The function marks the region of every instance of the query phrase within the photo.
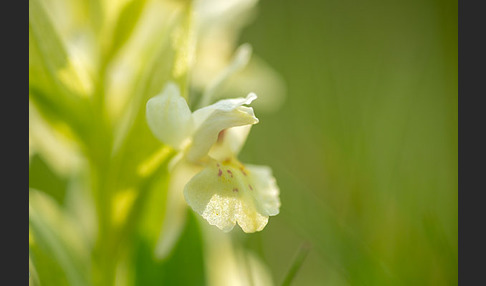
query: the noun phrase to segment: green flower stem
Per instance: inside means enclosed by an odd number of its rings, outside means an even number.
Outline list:
[[[128,241],[139,219],[145,204],[146,203],[152,189],[152,183],[160,176],[166,172],[167,164],[175,153],[171,148],[164,146],[161,150],[163,152],[157,152],[148,160],[151,164],[150,171],[146,173],[139,185],[139,192],[126,218],[124,223],[117,233],[117,242],[115,247],[118,247]]]
[[[116,260],[112,258],[109,248],[114,236],[114,229],[111,218],[112,210],[112,199],[114,191],[113,174],[111,159],[113,140],[112,129],[109,123],[104,106],[105,102],[105,97],[104,90],[107,64],[105,61],[101,66],[92,102],[92,107],[94,115],[90,122],[92,133],[91,139],[88,147],[92,173],[92,189],[95,200],[98,222],[98,236],[94,251],[95,283],[97,285],[113,285],[115,277],[116,264]]]
[[[100,218],[100,222],[104,222],[104,229],[100,228],[99,243],[97,254],[97,263],[95,271],[100,271],[98,276],[99,280],[96,281],[96,285],[105,285],[109,286],[114,284],[118,259],[121,254],[121,252],[130,241],[139,220],[151,191],[153,181],[165,172],[167,167],[167,163],[175,153],[172,149],[164,146],[164,147],[147,160],[149,167],[143,175],[140,182],[137,184],[138,194],[130,209],[126,219],[120,227],[116,228],[111,224],[111,194],[109,197],[103,196],[98,197],[104,201],[98,205],[101,207],[106,203],[109,208],[109,212],[104,211],[101,213],[104,218]],[[106,190],[111,189],[113,185],[107,178],[106,183]],[[113,173],[106,176],[113,179]],[[109,199],[107,202],[103,200]]]

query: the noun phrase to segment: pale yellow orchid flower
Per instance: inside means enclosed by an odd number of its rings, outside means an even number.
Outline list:
[[[185,186],[183,192],[185,200],[189,206],[211,224],[226,232],[230,231],[237,222],[246,233],[261,231],[267,223],[269,216],[278,215],[280,205],[279,190],[270,168],[265,166],[244,165],[238,161],[237,156],[244,143],[252,125],[258,122],[251,107],[243,106],[249,104],[258,97],[252,92],[245,98],[238,98],[221,100],[213,104],[191,112],[177,85],[173,83],[168,83],[161,94],[152,98],[147,102],[146,113],[148,125],[155,136],[163,142],[180,151],[177,162],[171,164],[174,170],[181,169],[188,165],[196,166],[201,170],[196,174],[189,172],[192,178],[186,178]]]

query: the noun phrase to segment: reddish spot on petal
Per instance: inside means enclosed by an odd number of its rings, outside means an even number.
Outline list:
[[[251,191],[252,190],[253,190],[252,186],[250,185],[248,185]]]
[[[220,168],[218,171],[218,176],[220,177],[222,175],[222,171]]]
[[[230,174],[231,177],[233,177],[233,173],[229,170],[226,171]]]
[[[245,168],[241,167],[239,169],[242,173],[243,175],[247,176],[247,174],[244,169]]]
[[[238,192],[239,191],[238,188],[233,188],[233,192]]]
[[[217,141],[218,143],[222,143],[222,142],[224,139],[225,133],[225,129],[223,130],[218,133],[218,137]]]

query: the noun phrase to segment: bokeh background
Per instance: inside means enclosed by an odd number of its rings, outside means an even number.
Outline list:
[[[260,1],[256,21],[243,31],[242,40],[253,43],[255,52],[281,73],[287,84],[288,96],[279,113],[260,115],[261,123],[255,126],[242,154],[246,161],[260,161],[272,166],[281,188],[282,209],[280,215],[271,219],[265,231],[257,235],[261,243],[261,252],[276,278],[282,277],[302,242],[309,242],[312,247],[295,280],[295,285],[457,285],[458,224],[457,195],[457,1],[285,1]]]
[[[281,214],[271,218],[262,232],[246,235],[236,226],[232,237],[241,247],[259,257],[269,272],[275,285],[281,285],[293,270],[292,285],[458,285],[458,148],[457,1],[419,0],[404,1],[261,0],[236,39],[237,43],[251,43],[255,58],[273,68],[275,85],[281,97],[266,99],[263,92],[253,107],[260,122],[254,126],[240,155],[241,162],[271,166],[280,188]],[[34,146],[29,164],[30,208],[30,271],[46,285],[90,285],[89,281],[98,281],[93,285],[105,285],[103,275],[109,272],[126,280],[115,285],[204,285],[208,274],[198,217],[188,210],[188,219],[180,239],[168,260],[160,261],[152,258],[162,221],[167,185],[167,171],[162,168],[155,177],[145,181],[136,175],[138,165],[161,146],[147,128],[143,111],[144,101],[158,92],[168,78],[169,60],[177,56],[166,48],[160,53],[154,52],[158,46],[166,47],[162,40],[145,48],[132,44],[133,54],[143,55],[139,65],[119,65],[142,75],[138,78],[130,74],[120,76],[120,83],[133,76],[135,88],[111,86],[115,92],[136,94],[134,104],[124,105],[105,97],[105,102],[117,109],[105,117],[97,117],[97,103],[63,97],[56,81],[51,82],[39,76],[57,64],[37,63],[35,51],[30,54],[30,79],[31,123],[30,129],[37,138],[48,131],[42,129],[38,113],[60,134],[80,143],[67,151],[58,147],[53,140]],[[96,13],[90,10],[77,18],[63,18],[63,1],[41,1],[45,5],[60,33],[69,34],[71,21],[80,25],[89,14],[88,26],[97,27]],[[141,7],[135,1],[126,9],[119,28],[114,29],[115,37],[107,58],[112,59],[128,40]],[[107,132],[124,106],[135,105],[127,122],[125,141],[117,154],[110,144],[117,141]],[[72,172],[65,160],[77,151],[75,161],[87,161],[87,172]],[[95,200],[104,201],[102,188],[111,189],[114,203],[94,205],[83,194],[93,194]],[[109,219],[97,221],[98,231],[90,232],[96,212],[109,216],[115,212],[113,227]],[[116,266],[103,267],[110,258],[122,261]],[[35,23],[44,23],[33,15],[30,29],[37,33]],[[56,41],[44,39],[55,52]],[[50,27],[41,25],[41,33],[51,33]],[[82,1],[71,1],[75,11]],[[94,86],[105,79],[95,77]],[[261,84],[255,91],[266,91]],[[265,101],[260,109],[258,100]],[[117,229],[126,222],[127,228]]]

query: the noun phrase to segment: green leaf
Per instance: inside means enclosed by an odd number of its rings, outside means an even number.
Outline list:
[[[47,65],[47,69],[53,78],[57,78],[57,72],[68,64],[68,56],[62,41],[49,18],[41,3],[37,0],[29,0],[29,28],[30,44],[35,44],[38,48],[41,56]]]
[[[46,285],[89,285],[89,250],[81,232],[76,227],[77,224],[64,212],[54,200],[44,193],[31,189],[29,192],[29,231],[31,238],[30,248],[39,278],[41,284]]]
[[[154,96],[161,91],[162,87],[170,78],[170,73],[173,62],[174,55],[173,51],[169,48],[168,36],[161,35],[161,40],[151,44],[154,45],[143,59],[142,70],[137,79],[132,93],[133,95],[128,110],[115,129],[118,130],[116,137],[115,144],[121,142],[120,146],[116,151],[115,159],[117,166],[128,166],[120,171],[121,185],[129,185],[139,178],[133,175],[137,175],[136,169],[139,164],[153,154],[162,144],[152,133],[149,128],[146,121],[145,110],[146,103],[150,97]],[[161,32],[164,34],[170,32],[170,27]]]
[[[57,31],[54,25],[42,4],[37,0],[29,0],[29,85],[39,86],[44,86],[46,81],[50,81],[50,83],[56,85],[59,92],[70,92],[79,95],[75,93],[85,93],[87,92],[80,78],[78,69],[71,60],[69,53],[63,41],[62,37]]]
[[[130,37],[140,18],[144,9],[147,0],[132,0],[124,6],[118,17],[116,27],[113,33],[113,37],[107,57],[109,58],[113,57],[118,51],[127,41]]]
[[[78,75],[76,69],[70,64],[69,55],[60,36],[53,25],[41,3],[37,0],[29,0],[29,96],[32,101],[39,109],[44,116],[50,121],[55,120],[66,122],[82,138],[86,130],[82,131],[91,115],[89,103],[88,99],[80,94],[78,90],[71,88],[75,85],[80,84]]]
[[[291,284],[291,283],[298,271],[301,267],[310,250],[310,245],[307,243],[303,243],[300,247],[289,270],[285,277],[284,281],[282,282],[282,286],[292,285]]]
[[[94,135],[92,133],[90,128],[93,118],[92,114],[93,114],[88,102],[82,98],[66,94],[57,93],[51,90],[47,90],[37,86],[29,85],[29,99],[39,111],[44,118],[50,123],[55,123],[64,122],[76,136],[76,138],[85,142],[93,139]]]
[[[155,260],[154,255],[154,250],[147,241],[142,238],[138,241],[136,251],[137,255],[135,258],[135,285],[189,285],[205,285],[206,281],[203,259],[202,239],[199,227],[193,213],[188,210],[187,216],[188,220],[180,239],[168,260],[160,261]]]
[[[63,178],[54,172],[39,155],[35,154],[31,159],[31,163],[29,165],[29,187],[35,189],[41,190],[45,190],[59,205],[63,204],[66,193],[67,184],[67,180]]]
[[[29,255],[29,286],[36,286],[40,285],[40,284],[36,268],[33,262],[30,253]]]

